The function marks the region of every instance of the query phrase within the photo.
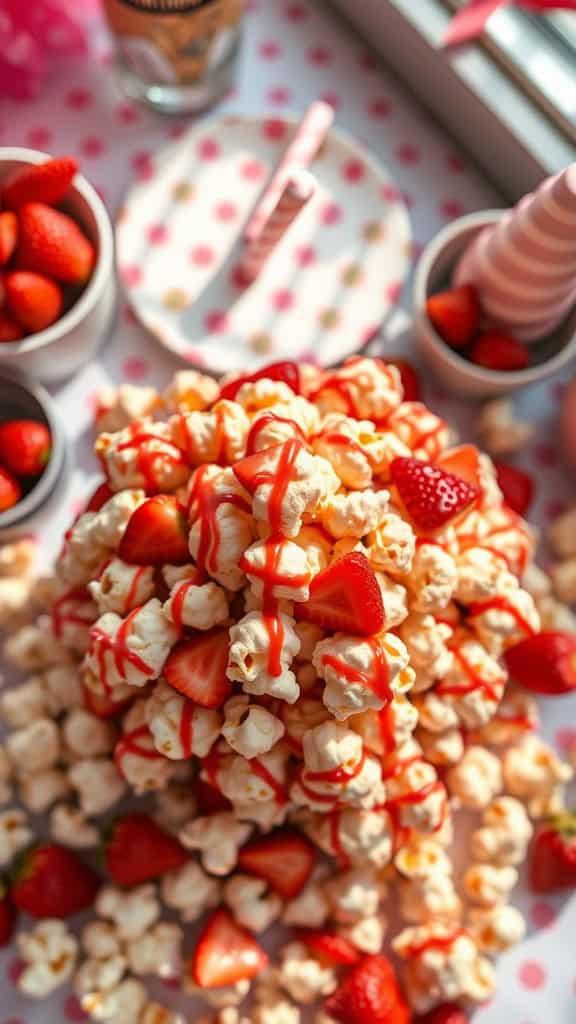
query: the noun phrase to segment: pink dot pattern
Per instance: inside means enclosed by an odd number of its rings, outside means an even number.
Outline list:
[[[547,972],[544,966],[540,962],[532,960],[527,960],[521,964],[518,970],[518,979],[522,987],[531,991],[540,989],[546,984],[547,978]]]

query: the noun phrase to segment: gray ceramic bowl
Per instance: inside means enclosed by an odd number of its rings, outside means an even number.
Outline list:
[[[30,378],[16,370],[4,368],[0,371],[0,423],[13,419],[32,419],[42,422],[49,428],[52,438],[52,449],[50,458],[42,474],[15,506],[0,513],[0,532],[22,523],[43,505],[54,489],[64,467],[66,447],[65,433],[51,397],[43,387]]]

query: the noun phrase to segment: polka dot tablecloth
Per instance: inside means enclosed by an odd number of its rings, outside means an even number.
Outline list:
[[[413,221],[412,261],[417,259],[424,244],[450,219],[478,208],[501,206],[501,199],[351,32],[326,9],[304,0],[251,0],[246,21],[246,38],[237,88],[222,107],[226,112],[299,111],[318,95],[336,106],[339,125],[353,133],[383,161],[399,184]],[[132,178],[143,180],[154,174],[155,151],[185,131],[186,121],[164,119],[131,104],[119,93],[110,68],[109,40],[97,19],[91,32],[92,60],[61,63],[39,100],[29,104],[1,102],[0,111],[0,144],[29,146],[76,156],[114,214]],[[47,562],[53,557],[62,534],[96,479],[97,467],[91,452],[91,420],[95,394],[103,385],[124,380],[163,386],[177,365],[137,323],[127,305],[121,303],[114,333],[95,361],[74,378],[53,390],[71,440],[71,466],[57,494],[33,525],[40,542],[41,558]],[[474,1024],[574,1024],[576,1020],[576,898],[533,898],[521,887],[516,899],[530,923],[526,942],[501,958],[498,965],[499,992],[491,1004],[474,1014]],[[569,479],[560,461],[556,431],[556,417],[563,379],[557,379],[518,398],[519,412],[536,422],[535,440],[518,461],[537,476],[538,490],[534,516],[544,527],[575,496],[576,482]],[[63,1024],[85,1020],[76,1000],[63,990],[37,1006],[19,997],[14,986],[20,967],[12,952],[0,957],[0,1024]],[[371,347],[375,354],[412,354],[408,288]],[[576,734],[576,702],[566,700],[547,703],[544,713],[544,734],[564,752]],[[426,379],[426,399],[470,437],[473,430],[474,408],[446,395]],[[161,985],[161,999],[177,1005],[176,992]],[[194,258],[200,264],[211,257],[208,248],[198,245]],[[188,1010],[189,1020],[197,1020],[200,1012]]]

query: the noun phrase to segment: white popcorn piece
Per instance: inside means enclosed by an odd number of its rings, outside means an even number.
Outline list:
[[[98,616],[98,609],[87,590],[75,588],[59,595],[53,602],[51,610],[52,629],[57,641],[72,652],[81,654],[85,651],[91,626]]]
[[[70,664],[68,665],[58,665],[48,669],[41,676],[48,711],[52,717],[76,707],[83,706],[83,697],[79,673],[77,665]]]
[[[247,441],[247,451],[254,454],[268,448],[293,440],[302,441],[306,440],[303,425],[298,423],[293,417],[298,414],[298,409],[293,399],[289,404],[275,405],[271,408],[254,413]],[[316,416],[316,424],[319,420],[319,415],[314,406],[306,403],[306,410],[311,408]]]
[[[246,550],[241,559],[241,565],[251,586],[254,596],[258,599],[262,599],[265,592],[268,598],[272,598],[303,602],[307,601],[309,596],[309,586],[313,573],[313,568],[308,558],[307,549],[296,542],[284,539],[258,540]],[[269,565],[271,551],[273,559],[273,567]]]
[[[19,627],[29,619],[30,607],[32,601],[33,581],[28,578],[4,577],[0,576],[0,625],[5,632],[11,632]]]
[[[78,946],[76,939],[68,930],[64,922],[58,920],[47,919],[37,922],[31,931],[21,933],[15,938],[19,955],[25,966],[18,979],[17,987],[22,994],[35,999],[43,999],[65,983],[71,977],[76,961]]]
[[[554,520],[548,531],[548,539],[555,553],[562,559],[569,559],[576,555],[576,504],[554,519]]]
[[[60,731],[57,724],[48,718],[41,718],[24,727],[9,734],[6,739],[6,751],[17,773],[22,777],[28,774],[41,772],[53,767],[59,759],[61,750]]]
[[[461,901],[456,891],[452,877],[452,865],[444,850],[436,843],[428,839],[416,839],[400,850],[395,859],[395,866],[402,877],[399,888],[400,911],[403,918],[412,923],[425,923],[429,921],[459,921],[462,909]]]
[[[303,520],[312,517],[339,488],[340,482],[330,463],[320,456],[310,454],[300,442],[294,441],[263,450],[258,454],[261,462],[252,501],[252,511],[256,520],[270,526],[273,532],[280,531],[286,538],[295,538],[302,528]],[[280,499],[277,503],[274,482],[281,468],[285,480]],[[287,461],[287,465],[283,467],[283,461]],[[274,508],[278,503],[277,514]]]
[[[74,977],[74,990],[81,999],[83,1006],[89,1006],[93,997],[97,994],[110,992],[119,985],[127,970],[127,961],[125,956],[118,954],[108,958],[86,959],[77,970]]]
[[[284,703],[280,704],[279,713],[285,729],[285,741],[293,752],[302,757],[304,735],[309,730],[329,720],[330,715],[322,701],[316,698],[302,695],[296,704],[290,705]],[[317,678],[313,666],[305,666],[296,673],[299,681],[303,672],[311,669],[315,684]]]
[[[477,728],[487,723],[493,717],[502,697],[507,675],[501,664],[487,652],[483,645],[470,635],[463,633],[451,645],[453,656],[452,665],[433,695],[425,694],[423,703],[430,707],[435,699],[453,710],[459,721],[467,728]],[[442,731],[457,723],[449,718],[442,727],[436,729],[422,718],[422,724],[433,731]],[[423,704],[419,703],[420,711]]]
[[[142,937],[156,923],[160,915],[160,906],[157,898],[155,886],[149,884],[135,887],[127,891],[111,886],[106,886],[99,891],[96,897],[95,909],[98,916],[109,920],[113,923],[118,938],[127,941]]]
[[[533,833],[533,827],[521,802],[510,796],[501,796],[494,800],[484,811],[482,818],[482,826],[473,832],[471,838],[471,848],[472,856],[475,861],[492,863],[497,866],[518,865],[524,861],[528,845]]]
[[[328,873],[327,865],[319,864],[314,869],[312,874],[299,894],[293,899],[285,903],[282,915],[282,921],[286,926],[293,927],[320,928],[324,925],[330,914],[330,906],[322,884],[325,880]]]
[[[207,872],[219,876],[228,875],[236,865],[240,848],[246,842],[252,831],[252,825],[239,821],[232,812],[221,812],[205,817],[198,817],[189,822],[179,833],[179,838],[183,846],[187,849],[199,851],[203,867]]]
[[[369,420],[390,420],[390,413],[401,405],[402,397],[402,387],[399,372],[395,367],[378,359],[372,359],[361,356],[347,358],[339,369],[322,374],[309,396],[323,414],[337,412]]]
[[[383,770],[383,776],[386,787],[386,807],[397,829],[412,829],[423,833],[436,832],[441,829],[447,813],[447,795],[443,783],[439,780],[434,766],[425,760],[420,747],[414,740],[409,740],[404,746],[389,756]]]
[[[225,590],[213,581],[199,585],[192,579],[185,579],[174,586],[171,591],[170,596],[163,606],[164,613],[169,620],[179,627],[185,626],[195,629],[204,631],[209,630],[227,620],[229,615],[228,601]]]
[[[546,743],[535,735],[525,735],[518,744],[506,750],[503,756],[503,771],[505,787],[509,793],[523,801],[531,817],[540,817],[558,813],[563,807],[563,792],[565,784],[570,781],[574,773],[571,767],[560,759]]]
[[[501,558],[488,549],[481,546],[476,547],[472,546],[463,551],[456,559],[458,581],[454,596],[462,604],[469,605],[487,600],[500,593],[503,584],[509,575],[506,571]]]
[[[332,914],[336,921],[346,925],[353,924],[367,916],[372,916],[377,914],[381,901],[386,895],[385,889],[375,873],[371,869],[361,868],[356,868],[348,871],[333,875],[329,879],[324,885],[324,892],[328,900]]]
[[[408,402],[401,403],[387,418],[387,428],[393,431],[396,435],[410,450],[412,455],[419,458],[435,461],[444,450],[449,446],[451,439],[450,431],[446,423],[420,402]]]
[[[61,582],[67,584],[71,587],[83,587],[94,577],[109,555],[109,548],[102,542],[97,543],[95,539],[95,530],[98,519],[98,513],[92,512],[86,512],[79,516],[65,535],[64,543],[56,562],[56,572]]]
[[[293,942],[288,944],[282,949],[280,965],[278,969],[278,979],[283,989],[297,1002],[301,1004],[310,1004],[316,1001],[319,997],[329,995],[336,989],[338,981],[334,968],[322,964],[310,954],[302,943]]]
[[[503,783],[501,762],[499,758],[482,746],[473,745],[466,748],[460,761],[450,769],[446,777],[449,792],[464,807],[474,810],[480,810],[488,806],[495,797],[501,792]]]
[[[189,537],[190,552],[196,563],[227,590],[236,591],[242,588],[246,582],[244,573],[239,566],[240,558],[253,541],[255,534],[250,499],[230,468],[223,469],[214,465],[203,465],[191,477],[188,502],[191,527]]]
[[[403,575],[411,571],[416,548],[416,539],[412,528],[408,522],[395,512],[389,511],[382,516],[376,528],[368,534],[367,556],[373,568],[380,571]]]
[[[421,692],[429,688],[436,680],[441,679],[447,674],[452,664],[452,654],[447,645],[453,632],[450,626],[443,622],[437,622],[432,615],[413,612],[402,624],[398,632],[406,647],[410,660],[410,664],[416,673],[414,692]]]
[[[40,619],[39,624],[23,626],[5,639],[3,647],[3,654],[6,661],[22,670],[42,670],[69,661],[70,655],[53,634],[49,620],[44,621]]]
[[[484,1003],[495,991],[495,974],[489,961],[480,956],[477,945],[469,935],[453,926],[439,922],[430,922],[424,925],[404,929],[392,942],[392,949],[405,961],[404,988],[411,1006],[418,1013],[425,1013],[442,1003],[461,999]]]
[[[144,687],[149,680],[158,678],[171,648],[178,638],[178,631],[163,614],[161,602],[154,597],[144,605],[135,609],[124,619],[114,613],[106,613],[98,619],[91,631],[90,644],[84,663],[106,687],[114,687],[124,683],[134,687]]]
[[[464,521],[460,521],[455,527],[463,546],[483,544],[501,557],[503,564],[508,571],[518,577],[522,576],[533,557],[535,542],[534,532],[520,516],[504,505],[489,507],[478,514],[479,518],[476,537],[469,535],[470,526]],[[468,520],[475,514],[469,513]]]
[[[162,400],[167,409],[172,412],[189,412],[202,411],[209,407],[218,399],[220,392],[219,384],[211,377],[192,369],[179,371],[175,373],[169,385],[162,394]]]
[[[484,446],[490,454],[498,457],[516,454],[526,445],[532,436],[534,429],[533,425],[519,420],[515,417],[513,401],[506,398],[495,398],[485,403],[481,408],[477,423],[477,428]]]
[[[194,704],[166,683],[159,683],[146,704],[146,718],[156,750],[165,757],[173,760],[186,759],[195,755],[199,757],[206,756],[220,732],[221,724],[221,716],[217,711],[204,708]]]
[[[248,759],[259,756],[271,750],[284,734],[285,730],[283,723],[266,709],[250,702],[248,696],[237,696],[228,700],[224,706],[224,721],[222,725],[222,734],[232,749],[237,753]]]
[[[219,881],[203,872],[199,865],[192,860],[180,868],[164,876],[161,881],[161,893],[163,902],[169,907],[177,911],[183,922],[193,922],[197,920],[208,910],[220,903],[221,887]]]
[[[113,924],[102,920],[94,920],[85,925],[81,933],[81,944],[83,949],[91,959],[100,960],[108,960],[120,953],[122,949],[122,943]]]
[[[540,628],[540,619],[532,597],[518,586],[515,577],[509,576],[495,597],[473,604],[468,613],[468,622],[488,651],[496,657],[500,656],[506,649],[537,633]]]
[[[169,422],[172,438],[178,449],[184,453],[189,466],[212,463],[232,464],[244,455],[250,423],[249,418],[240,404],[225,399],[216,403],[210,411],[184,412],[172,417]]]
[[[374,475],[387,480],[389,474],[389,467],[394,458],[409,455],[409,451],[393,432],[376,430],[375,424],[368,420],[356,420],[339,413],[330,413],[323,418],[320,432],[313,438],[314,451],[330,461],[344,486],[354,490],[361,490],[370,486]]]
[[[24,812],[18,808],[9,808],[0,812],[0,867],[8,867],[16,855],[30,844],[35,834],[30,826],[29,820]]]
[[[305,732],[303,739],[304,767],[291,789],[291,796],[294,802],[309,807],[313,810],[329,811],[336,803],[358,806],[368,810],[383,801],[384,793],[379,760],[366,752],[361,737],[355,732],[345,726],[330,720]]]
[[[500,703],[493,717],[477,731],[476,736],[481,743],[497,747],[516,743],[525,733],[533,731],[538,728],[539,724],[538,706],[534,698],[522,690],[516,690],[508,686]]]
[[[183,934],[181,928],[177,925],[164,922],[160,922],[153,926],[142,936],[129,940],[126,945],[126,953],[129,966],[132,972],[137,976],[146,975],[155,975],[161,978],[174,978],[179,975],[182,963],[182,955],[181,950]]]
[[[155,590],[153,566],[130,565],[116,556],[105,563],[97,578],[88,584],[88,589],[97,607],[99,616],[110,611],[124,617],[134,609],[144,604],[152,598]]]
[[[393,629],[400,625],[407,617],[409,613],[408,604],[408,593],[405,587],[401,584],[394,581],[384,573],[376,571],[375,575],[380,588],[384,609],[384,616],[387,629]]]
[[[463,756],[465,748],[462,732],[460,728],[449,728],[442,732],[438,733],[420,729],[416,731],[416,738],[422,748],[426,760],[438,767],[446,767],[457,764]]]
[[[190,471],[185,454],[173,440],[173,432],[169,424],[153,422],[148,420],[137,420],[118,432],[100,434],[96,442],[95,451],[112,489],[116,491],[131,488],[144,488],[150,493],[170,493],[187,482]]]
[[[165,787],[175,771],[175,764],[162,752],[157,749],[154,737],[148,724],[148,701],[144,698],[133,703],[123,719],[123,735],[115,747],[114,760],[118,772],[129,784],[138,795],[151,791],[161,790]],[[151,701],[159,690],[159,698],[162,705],[162,694],[161,687],[165,687],[177,698],[177,693],[165,684],[158,684]]]
[[[103,814],[117,804],[125,794],[126,788],[125,782],[119,774],[113,759],[103,758],[88,758],[76,761],[69,769],[68,778],[71,785],[76,792],[81,809],[84,815],[89,817]]]
[[[241,807],[245,810],[251,805],[260,804],[269,804],[272,800],[285,812],[287,808],[288,800],[284,787],[286,781],[289,756],[289,749],[280,741],[272,750],[250,761],[239,755],[232,755],[221,758],[216,777],[218,789],[233,803],[238,815]]]
[[[16,541],[3,543],[0,547],[0,578],[6,578],[26,576],[31,570],[36,556],[37,546],[34,540],[24,538]]]
[[[498,904],[492,907],[471,909],[468,917],[467,926],[470,933],[482,953],[492,956],[502,953],[518,944],[524,939],[526,932],[526,924],[521,912],[514,907],[504,904]]]
[[[20,796],[27,809],[32,813],[44,813],[54,803],[68,794],[70,787],[66,773],[62,770],[54,768],[32,774],[28,774],[23,777],[20,783]]]
[[[388,920],[384,914],[381,913],[364,917],[348,926],[339,928],[339,933],[346,938],[362,953],[369,955],[375,955],[381,953],[388,925]]]
[[[292,542],[305,549],[307,564],[313,577],[325,569],[330,562],[332,549],[332,540],[321,527],[311,524],[303,526]]]
[[[99,845],[101,840],[100,833],[97,827],[89,823],[81,810],[69,804],[58,804],[52,811],[50,817],[50,835],[54,841],[64,846],[74,849],[90,849]]]
[[[76,758],[94,757],[109,754],[113,750],[116,738],[116,733],[112,724],[81,708],[75,708],[68,713],[62,725],[62,737],[66,750]]]
[[[500,866],[486,863],[478,863],[470,866],[465,872],[463,878],[463,885],[465,893],[472,902],[487,907],[507,901],[511,892],[518,880],[518,872],[512,865],[504,865]]]
[[[98,402],[95,417],[95,424],[98,432],[112,433],[125,429],[133,420],[146,418],[152,416],[159,406],[159,397],[155,388],[151,387],[123,384],[116,388],[108,387],[101,389],[98,395]]]
[[[182,986],[184,992],[190,995],[200,997],[210,1006],[220,1009],[237,1006],[241,1004],[250,990],[251,984],[248,979],[242,979],[233,985],[209,988],[201,988],[196,986],[189,975],[184,975]]]
[[[321,522],[325,529],[334,537],[338,539],[346,537],[361,538],[374,532],[379,527],[386,515],[389,503],[389,493],[385,490],[378,491],[369,490],[365,491],[352,491],[347,494],[341,492],[328,497],[322,506],[320,513]]]
[[[406,579],[406,584],[411,596],[411,609],[423,613],[440,613],[448,605],[456,590],[458,583],[458,574],[456,562],[452,555],[439,544],[423,537],[422,543],[417,543],[410,574]]]
[[[357,867],[368,864],[377,869],[383,868],[391,861],[394,843],[394,837],[392,825],[389,815],[384,810],[371,811],[355,808],[341,807],[328,814],[322,813],[310,814],[301,819],[301,824],[307,835],[327,854],[338,859],[342,867],[347,865]]]
[[[420,731],[425,730],[436,735],[444,734],[448,731],[459,728],[459,718],[452,704],[448,702],[448,698],[438,694],[435,687],[423,693],[414,695],[414,704],[417,709],[419,722],[421,727]]]
[[[541,626],[543,630],[557,630],[569,632],[576,632],[576,615],[568,606],[548,595],[538,600],[537,606],[541,621]]]
[[[0,716],[10,729],[17,729],[25,727],[35,720],[42,719],[46,712],[46,698],[41,676],[33,676],[27,681],[17,686],[0,693]]]
[[[385,633],[373,638],[365,639],[337,632],[334,636],[320,642],[314,650],[313,664],[318,674],[326,683],[323,695],[324,704],[339,722],[370,708],[378,710],[386,706],[395,694],[404,692],[410,688],[414,679],[414,672],[409,666],[409,657],[404,643],[392,633]]]
[[[155,796],[155,820],[169,832],[176,831],[196,813],[196,798],[189,782],[181,782],[173,780],[168,782],[163,789],[156,791]]]
[[[240,874],[235,874],[225,883],[223,893],[224,900],[231,910],[238,923],[253,932],[259,933],[266,930],[273,922],[279,918],[282,910],[282,902],[278,896],[268,890],[267,883],[263,880]]]
[[[576,602],[576,556],[564,561],[553,565],[550,570],[550,575],[555,595],[559,600],[568,604],[572,604]]]
[[[108,1024],[140,1024],[142,1012],[147,1002],[147,991],[143,984],[135,979],[126,978],[110,991],[91,992],[82,999],[82,1006],[85,1012],[93,1019],[97,1021],[104,1021]]]
[[[299,648],[299,639],[294,627],[294,618],[282,613],[275,617],[274,643],[279,645],[278,659],[271,655],[272,638],[267,618],[262,612],[251,611],[229,629],[230,641],[227,675],[230,680],[240,682],[245,693],[261,696],[267,694],[293,704],[299,697],[299,689],[294,674],[289,667]]]

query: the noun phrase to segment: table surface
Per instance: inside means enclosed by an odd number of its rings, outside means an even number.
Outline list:
[[[319,95],[336,106],[338,122],[371,148],[398,181],[412,216],[415,262],[424,244],[450,219],[475,209],[503,205],[499,196],[404,89],[330,10],[306,0],[249,0],[245,39],[237,87],[220,109],[250,112],[300,110]],[[186,127],[186,120],[166,119],[126,102],[116,85],[111,67],[109,41],[98,19],[91,30],[91,60],[62,61],[36,102],[0,105],[0,145],[23,145],[76,156],[114,214],[131,179],[152,161],[157,150]],[[92,400],[102,386],[124,380],[163,386],[178,364],[138,325],[125,302],[121,302],[112,336],[95,361],[53,391],[71,440],[72,465],[55,498],[34,523],[43,561],[49,562],[72,515],[79,509],[98,475],[92,451]],[[521,888],[515,901],[526,912],[530,931],[524,943],[498,960],[499,988],[493,1003],[475,1013],[474,1024],[570,1024],[576,1021],[576,966],[574,960],[576,899],[533,899]],[[537,476],[539,490],[533,517],[544,526],[574,495],[574,487],[560,461],[556,431],[556,416],[563,380],[559,378],[523,394],[516,404],[536,425],[535,439],[518,461]],[[58,1024],[86,1019],[63,989],[40,1006],[20,998],[12,985],[18,964],[10,953],[0,959],[0,1024]],[[409,286],[372,347],[373,354],[411,354]],[[549,701],[543,714],[545,735],[563,751],[576,735],[576,700]],[[431,382],[426,389],[426,401],[460,427],[462,437],[473,436],[475,408],[448,396]],[[165,991],[163,1001],[173,1001],[175,995]]]

